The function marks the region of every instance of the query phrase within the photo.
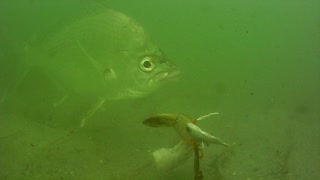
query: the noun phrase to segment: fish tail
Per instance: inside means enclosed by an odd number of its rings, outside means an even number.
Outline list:
[[[26,55],[26,51],[30,49],[30,48],[26,46],[26,43],[19,43],[9,38],[3,39],[3,37],[0,37],[2,43],[0,49],[0,73],[1,71],[0,78],[1,76],[0,83],[0,103],[2,104],[6,102],[10,99],[13,98],[16,91],[19,86],[23,81],[31,69],[28,66]]]

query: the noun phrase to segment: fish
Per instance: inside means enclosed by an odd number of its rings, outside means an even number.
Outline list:
[[[200,128],[194,124],[192,123],[188,123],[186,129],[189,134],[196,140],[208,145],[211,144],[217,144],[225,146],[229,146],[229,145],[218,138],[204,131]]]
[[[191,143],[203,143],[208,145],[211,144],[215,144],[225,146],[229,146],[229,145],[218,138],[202,130],[198,126],[194,124],[201,120],[217,113],[210,113],[210,114],[202,116],[196,119],[193,119],[183,115],[177,114],[161,114],[150,117],[143,121],[143,124],[147,126],[154,127],[173,127],[175,130],[179,135],[184,142]]]
[[[36,64],[42,66],[62,82],[66,86],[70,86],[76,93],[85,95],[90,94],[95,94],[110,99],[115,99],[134,98],[144,96],[156,89],[158,85],[167,80],[176,77],[178,71],[176,67],[168,58],[153,42],[142,26],[137,23],[131,18],[119,12],[109,9],[105,9],[104,11],[84,18],[68,26],[61,32],[44,46],[46,54],[45,62],[41,58]]]
[[[120,12],[105,7],[103,10],[83,17],[67,25],[58,32],[43,43],[36,47],[32,47],[26,46],[24,63],[27,67],[20,77],[16,82],[15,89],[21,84],[32,69],[39,69],[45,76],[65,93],[58,102],[53,102],[54,106],[62,106],[72,94],[94,100],[90,108],[87,109],[85,114],[81,121],[81,127],[108,100],[115,100],[139,98],[149,95],[165,83],[171,81],[178,79],[179,69],[153,41],[143,27],[132,18]]]
[[[200,144],[204,145],[214,144],[223,146],[228,147],[229,145],[218,138],[200,129],[195,123],[217,113],[210,113],[210,114],[202,116],[196,119],[188,117],[184,115],[178,114],[160,114],[152,116],[144,120],[143,124],[147,126],[156,128],[163,127],[172,127],[181,138],[180,142],[172,148],[161,148],[157,150],[152,152],[153,160],[155,165],[158,169],[167,170],[171,170],[175,168],[185,162],[191,157],[193,151],[198,153]]]

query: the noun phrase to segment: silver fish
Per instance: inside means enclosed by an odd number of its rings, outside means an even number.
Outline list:
[[[225,146],[229,146],[228,144],[222,141],[218,138],[200,129],[199,127],[192,123],[188,123],[186,129],[191,136],[200,142],[202,142],[206,144],[217,144]]]
[[[44,45],[42,49],[45,54],[45,62],[42,58],[38,58],[36,64],[42,66],[50,74],[61,81],[65,87],[69,87],[76,93],[85,95],[92,94],[109,99],[117,99],[141,97],[148,94],[158,87],[161,83],[177,75],[177,68],[168,59],[164,54],[151,40],[149,36],[142,27],[129,17],[119,12],[108,9],[103,10],[105,11],[84,18],[68,26],[60,33],[50,41]]]
[[[109,9],[104,9],[102,12],[94,13],[79,20],[67,26],[49,40],[38,47],[34,48],[26,47],[27,57],[25,63],[29,69],[38,68],[57,85],[67,92],[57,103],[52,103],[55,107],[62,104],[70,94],[76,94],[87,98],[96,100],[83,118],[81,125],[88,119],[103,105],[106,100],[136,98],[148,95],[158,87],[165,82],[176,78],[179,72],[177,68],[157,46],[152,41],[149,36],[142,27],[129,17],[119,12]],[[29,70],[23,73],[23,74],[16,84],[20,84],[29,72]]]

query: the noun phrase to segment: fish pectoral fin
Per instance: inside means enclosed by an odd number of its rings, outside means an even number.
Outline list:
[[[69,96],[67,95],[64,96],[58,101],[52,104],[54,108],[56,108],[62,104],[67,100]]]
[[[101,98],[92,106],[93,107],[89,109],[84,117],[81,121],[81,127],[83,127],[87,121],[89,119],[101,108],[104,103],[106,99],[107,98]]]
[[[117,77],[116,73],[113,68],[107,67],[104,71],[104,78],[106,82],[109,82],[117,79]]]

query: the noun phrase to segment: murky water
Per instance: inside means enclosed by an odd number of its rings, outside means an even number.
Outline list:
[[[63,91],[54,83],[50,83],[40,68],[32,71],[19,81],[19,73],[24,70],[24,56],[33,56],[25,52],[27,47],[34,47],[50,38],[52,34],[71,22],[100,6],[98,2],[52,1],[23,0],[18,2],[6,0],[0,2],[0,98],[7,94],[9,98],[1,99],[0,120],[0,179],[176,179],[193,179],[193,158],[170,172],[159,171],[152,163],[152,152],[162,147],[171,148],[180,141],[177,135],[171,128],[151,128],[143,125],[141,121],[155,114],[166,113],[184,114],[195,118],[211,112],[221,113],[198,123],[199,127],[232,145],[228,148],[213,145],[203,148],[204,157],[199,163],[205,179],[318,179],[320,163],[320,93],[320,3],[315,0],[282,2],[276,1],[133,1],[100,1],[107,7],[123,12],[141,24],[156,43],[179,68],[181,72],[179,80],[165,85],[152,94],[143,98],[114,101],[107,101],[81,129],[79,116],[92,105],[89,97],[77,95],[68,100],[63,101]]]

